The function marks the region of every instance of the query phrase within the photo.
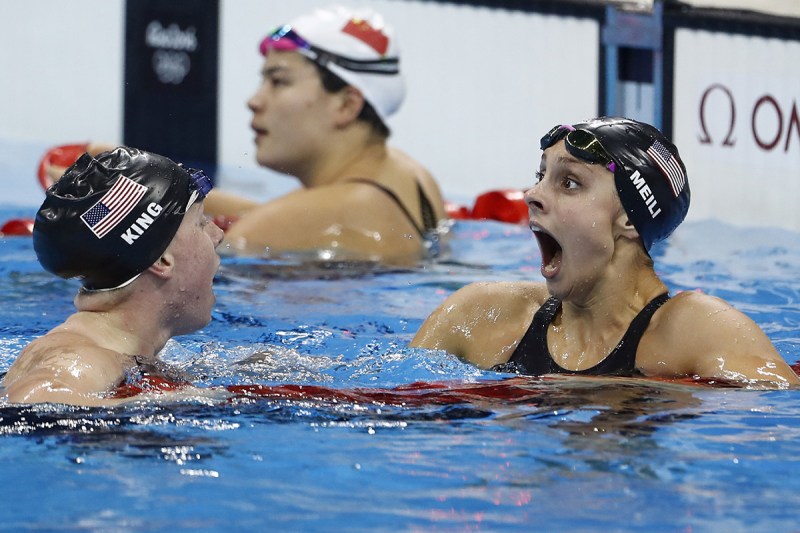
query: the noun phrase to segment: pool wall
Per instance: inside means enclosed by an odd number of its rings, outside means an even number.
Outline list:
[[[532,2],[444,2],[405,0],[350,1],[355,6],[367,5],[381,11],[398,32],[407,82],[407,97],[400,112],[389,120],[393,144],[423,162],[436,175],[449,199],[467,202],[482,191],[499,188],[526,188],[539,157],[537,138],[552,125],[620,109],[632,117],[662,116],[664,128],[673,136],[688,167],[693,193],[691,219],[713,218],[736,224],[800,229],[800,210],[793,208],[800,184],[800,122],[797,109],[800,55],[800,19],[709,9],[674,9],[623,18],[620,27],[607,27],[613,3],[540,1]],[[0,64],[13,82],[0,85],[0,170],[8,186],[0,195],[0,203],[36,205],[42,194],[32,182],[39,154],[48,146],[90,139],[123,142],[126,4],[123,0],[19,1],[4,2],[0,10]],[[295,180],[280,178],[254,165],[247,99],[257,87],[262,59],[257,52],[258,42],[270,29],[316,7],[331,5],[329,0],[219,0],[219,71],[217,113],[218,180],[223,186],[259,198],[269,198],[295,187]],[[614,46],[637,41],[638,20],[655,28],[655,57],[663,62],[663,91],[654,91],[652,83],[616,79]],[[20,166],[31,169],[30,176],[10,172]],[[608,88],[619,82],[620,93],[613,99]],[[762,179],[770,187],[752,187]]]

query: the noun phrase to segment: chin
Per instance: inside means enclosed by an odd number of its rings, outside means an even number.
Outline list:
[[[563,301],[569,295],[570,291],[559,283],[558,281],[551,279],[546,279],[545,282],[549,295]]]
[[[256,161],[258,165],[267,168],[271,168],[271,164],[270,160],[266,157],[257,153],[256,156]]]
[[[562,297],[563,295],[559,293],[555,284],[552,280],[546,280],[545,283],[548,292],[550,296],[555,297],[559,299],[563,299]]]

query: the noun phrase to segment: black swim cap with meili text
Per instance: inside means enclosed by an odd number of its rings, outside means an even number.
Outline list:
[[[565,146],[572,155],[583,159],[598,155],[596,146],[581,150],[580,142],[586,143],[575,132],[586,132],[600,144],[600,148],[612,162],[606,167],[613,172],[617,192],[630,221],[637,230],[648,253],[653,244],[667,238],[686,217],[690,202],[690,192],[685,165],[680,158],[677,148],[657,129],[650,125],[630,119],[614,117],[602,117],[567,126],[556,127],[542,139],[541,148],[545,149],[561,139],[566,138]],[[570,142],[573,135],[579,142]],[[589,162],[600,162],[595,159]]]
[[[172,241],[188,208],[211,189],[211,181],[200,171],[186,169],[165,157],[128,147],[120,147],[93,157],[85,152],[46,193],[46,199],[37,213],[33,233],[34,248],[43,269],[64,278],[81,278],[85,290],[98,290],[118,288],[128,284],[156,261]]]

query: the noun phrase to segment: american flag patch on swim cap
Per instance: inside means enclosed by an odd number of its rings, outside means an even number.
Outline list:
[[[121,175],[110,190],[94,205],[81,215],[81,219],[98,238],[102,238],[118,225],[134,208],[147,190],[146,186],[141,185]]]
[[[686,185],[686,176],[677,160],[668,149],[656,140],[646,151],[658,166],[669,182],[674,196],[677,197]]]

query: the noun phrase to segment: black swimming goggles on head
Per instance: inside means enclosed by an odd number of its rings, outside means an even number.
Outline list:
[[[557,125],[541,138],[540,143],[540,149],[545,150],[563,138],[567,149],[572,155],[592,164],[601,164],[613,173],[616,169],[616,164],[602,145],[595,135],[585,130],[577,129],[570,125]]]
[[[335,64],[345,69],[356,72],[393,75],[399,74],[399,58],[389,58],[373,60],[361,60],[344,57],[324,50],[313,45],[304,39],[288,25],[284,25],[273,31],[261,44],[261,53],[265,55],[269,47],[268,41],[287,40],[294,44],[301,53],[319,65],[326,68],[329,63]]]

